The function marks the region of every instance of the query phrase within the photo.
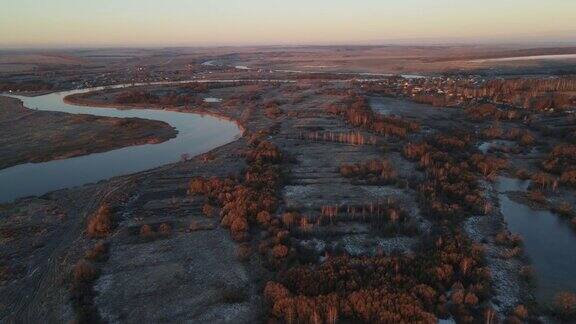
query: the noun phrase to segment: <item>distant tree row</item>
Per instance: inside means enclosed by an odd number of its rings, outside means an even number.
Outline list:
[[[149,91],[137,90],[130,90],[116,95],[115,102],[121,104],[145,104],[169,106],[176,106],[199,105],[203,103],[202,98],[188,94],[178,94],[177,92],[173,92],[161,95],[155,94]]]

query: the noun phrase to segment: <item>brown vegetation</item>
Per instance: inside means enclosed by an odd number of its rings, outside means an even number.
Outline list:
[[[305,132],[300,134],[299,138],[308,140],[317,141],[335,142],[356,145],[373,145],[377,143],[377,139],[374,137],[365,135],[358,131],[345,133],[341,132],[320,132],[316,131],[314,132]]]
[[[427,179],[418,186],[426,206],[424,210],[432,215],[455,216],[460,215],[466,211],[477,213],[488,213],[491,209],[491,205],[483,196],[477,181],[477,172],[486,177],[493,178],[498,171],[505,167],[506,161],[483,155],[470,153],[470,137],[465,134],[458,136],[450,136],[446,134],[442,134],[425,142],[408,144],[404,149],[404,155],[409,159],[418,161],[421,168],[425,170]]]
[[[514,141],[518,142],[521,146],[529,146],[533,145],[536,140],[534,136],[530,131],[526,130],[522,130],[518,128],[512,128],[506,131],[500,127],[497,122],[490,127],[483,130],[482,134],[484,138],[489,139],[498,139]]]
[[[266,116],[271,119],[275,119],[279,117],[283,114],[283,112],[280,108],[278,103],[274,101],[271,101],[266,104],[264,109],[265,113]]]
[[[80,260],[74,267],[73,274],[73,278],[74,282],[83,283],[90,282],[96,279],[97,274],[96,270],[92,264],[84,260]]]
[[[344,164],[340,166],[340,174],[345,177],[358,179],[367,181],[368,184],[389,184],[395,182],[397,178],[397,174],[392,165],[388,160],[372,160],[367,162],[350,165]]]
[[[159,95],[141,90],[131,90],[118,94],[115,99],[115,102],[119,104],[127,104],[131,105],[136,104],[145,104],[176,107],[174,106],[202,105],[203,101],[201,98],[193,95],[185,94],[178,94],[175,92],[168,94]]]
[[[447,89],[443,88],[449,92],[454,93],[458,96],[479,100],[483,100],[526,109],[541,110],[553,108],[560,109],[567,108],[574,104],[574,96],[569,94],[576,90],[576,79],[570,78],[540,79],[530,78],[518,78],[514,79],[491,79],[478,85],[467,80],[463,80],[455,83]]]
[[[559,292],[555,299],[555,308],[558,315],[562,318],[567,320],[576,318],[576,294],[569,292]]]
[[[495,242],[496,244],[512,248],[519,247],[522,243],[522,239],[519,235],[515,234],[510,233],[512,232],[506,231],[502,231],[498,233],[497,233],[495,237]]]
[[[409,217],[407,212],[402,208],[398,202],[393,199],[389,199],[386,201],[375,201],[363,204],[357,205],[332,206],[328,205],[321,207],[320,214],[314,221],[313,216],[310,220],[306,217],[300,218],[300,231],[307,232],[313,231],[321,226],[329,225],[347,221],[366,222],[380,235],[384,236],[395,235],[414,235],[418,232],[418,228],[413,219]]]
[[[499,172],[506,168],[508,164],[507,160],[500,158],[495,157],[481,154],[475,154],[470,157],[470,161],[474,168],[483,175],[489,179],[494,179]]]
[[[558,214],[564,217],[570,218],[574,217],[574,215],[573,206],[569,203],[565,201],[564,201],[559,204],[558,205],[553,207],[553,211]]]
[[[111,233],[113,224],[112,216],[110,208],[107,204],[102,204],[104,205],[100,206],[96,213],[95,213],[89,218],[87,226],[87,233],[90,238],[102,238],[107,236]]]
[[[82,259],[74,267],[72,274],[72,285],[70,289],[70,298],[76,314],[76,320],[80,323],[100,323],[100,318],[97,310],[93,303],[93,300],[95,293],[92,286],[98,275],[98,271],[92,263]]]
[[[203,205],[202,210],[203,214],[207,217],[210,218],[214,217],[215,211],[215,207],[208,203],[207,203]],[[198,192],[194,192],[197,193],[201,193],[202,191]],[[191,187],[192,189],[192,185],[191,183]]]
[[[166,223],[162,223],[159,227],[159,231],[158,229],[159,234],[166,237],[171,235],[172,233],[172,228],[170,224]]]
[[[476,104],[466,109],[466,112],[471,119],[479,121],[484,120],[514,120],[519,118],[522,115],[515,110],[507,110],[499,109],[496,105],[488,103],[483,103],[481,104]]]
[[[264,141],[253,141],[253,148],[246,155],[246,159],[249,165],[244,174],[243,183],[231,178],[225,179],[213,178],[209,179],[197,178],[192,180],[189,190],[190,194],[204,194],[211,202],[222,206],[221,217],[221,225],[229,229],[233,238],[238,241],[246,241],[249,237],[249,231],[251,224],[258,224],[263,225],[263,212],[274,213],[278,203],[277,192],[281,181],[278,168],[274,165],[282,160],[282,155],[278,148],[270,142]]]
[[[140,237],[144,238],[145,239],[152,239],[155,235],[155,233],[150,225],[146,224],[144,225],[142,225],[139,232]]]
[[[406,121],[399,117],[395,116],[384,116],[374,113],[365,98],[357,95],[351,95],[342,99],[340,103],[331,105],[326,108],[328,112],[342,117],[350,124],[355,127],[359,127],[369,131],[380,135],[393,136],[403,138],[410,133],[419,131],[419,125],[414,122]]]
[[[268,282],[263,292],[270,304],[272,314],[275,318],[290,322],[334,322],[339,319],[355,321],[400,323],[407,322],[437,323],[437,315],[446,316],[450,311],[458,321],[469,322],[472,314],[482,310],[477,306],[487,295],[489,289],[487,269],[481,266],[482,254],[475,251],[459,234],[449,237],[440,237],[428,248],[418,252],[417,256],[363,257],[354,258],[347,256],[332,257],[319,266],[299,266],[289,269],[280,275],[278,282]],[[454,290],[450,300],[446,290],[451,288]],[[457,252],[465,245],[468,253]]]
[[[576,145],[570,144],[559,144],[553,148],[547,160],[543,162],[543,169],[549,172],[560,175],[560,183],[567,186],[576,187]]]

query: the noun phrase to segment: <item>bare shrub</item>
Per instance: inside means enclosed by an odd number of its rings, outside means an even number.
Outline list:
[[[272,302],[275,302],[288,297],[291,295],[288,289],[281,284],[274,282],[270,281],[266,283],[264,290],[264,295],[266,299]]]
[[[504,231],[504,230],[496,234],[495,239],[496,244],[504,246],[513,247],[517,247],[521,245],[522,243],[522,239],[520,235],[510,233],[509,231]]]
[[[528,314],[528,309],[523,305],[519,305],[517,306],[516,306],[513,312],[515,316],[521,319],[525,319],[528,318],[529,312]]]
[[[100,206],[98,210],[89,218],[87,226],[87,233],[90,238],[102,238],[107,236],[111,233],[113,224],[112,219],[112,215],[109,206],[105,204]]]
[[[285,258],[288,254],[289,251],[288,247],[282,244],[278,244],[273,247],[272,252],[273,256],[277,258]]]
[[[74,266],[73,273],[73,278],[74,282],[91,282],[97,278],[97,272],[94,266],[89,262],[85,260],[81,260]]]
[[[139,232],[140,237],[144,238],[145,239],[150,239],[154,237],[155,235],[155,233],[150,225],[146,224],[144,225],[142,225]]]
[[[576,294],[571,292],[561,292],[556,295],[555,300],[555,309],[558,315],[565,319],[570,319],[575,318],[576,314]]]
[[[570,217],[571,216],[573,212],[573,208],[571,204],[565,201],[563,202],[561,202],[558,206],[554,207],[554,211],[562,216],[566,217]]]
[[[205,186],[206,182],[203,178],[199,177],[197,177],[192,180],[190,184],[189,189],[190,194],[195,195],[204,194],[206,189]]]
[[[214,216],[215,208],[215,207],[208,203],[207,203],[203,205],[202,210],[203,214],[207,217],[211,218]]]
[[[159,231],[160,235],[165,236],[170,236],[172,232],[172,228],[170,224],[166,223],[162,223],[159,227]]]
[[[270,213],[267,211],[262,211],[257,214],[257,222],[262,226],[266,227],[270,225],[271,217]]]

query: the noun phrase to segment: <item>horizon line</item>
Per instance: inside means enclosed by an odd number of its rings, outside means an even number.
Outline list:
[[[525,46],[544,47],[548,46],[571,47],[576,47],[576,40],[549,40],[527,41],[450,41],[430,41],[406,40],[404,41],[374,42],[345,42],[323,43],[251,43],[237,44],[233,43],[211,44],[133,44],[129,45],[115,44],[55,44],[51,45],[47,44],[29,45],[5,44],[0,44],[0,51],[37,50],[79,50],[102,49],[155,49],[200,48],[247,48],[251,47],[264,48],[330,47],[385,47],[390,46],[403,47],[426,46],[424,47],[447,46]]]

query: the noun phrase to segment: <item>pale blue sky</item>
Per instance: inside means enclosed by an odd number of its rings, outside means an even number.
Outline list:
[[[575,40],[576,28],[576,0],[408,0],[394,1],[372,0],[118,0],[3,0],[0,13],[0,47],[59,46],[91,46],[114,45],[128,46],[149,45],[300,44],[382,43],[402,40],[469,41]]]

